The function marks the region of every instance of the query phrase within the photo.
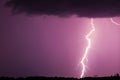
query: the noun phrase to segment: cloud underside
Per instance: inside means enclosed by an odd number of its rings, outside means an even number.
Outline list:
[[[9,7],[11,8],[13,13],[17,14],[18,13],[25,13],[29,15],[48,15],[63,16],[67,16],[76,15],[80,17],[113,17],[120,16],[120,0],[8,0],[10,1],[6,2],[5,6]]]

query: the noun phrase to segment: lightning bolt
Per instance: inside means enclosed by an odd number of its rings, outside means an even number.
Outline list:
[[[84,78],[83,77],[85,74],[86,68],[85,61],[88,60],[87,57],[89,50],[91,47],[91,43],[92,45],[90,37],[95,30],[94,21],[93,17],[92,19],[91,17],[91,25],[92,29],[90,31],[85,37],[88,43],[87,48],[86,46],[85,52],[83,56],[81,61],[80,62],[82,65],[82,72],[80,76],[80,78]]]
[[[112,17],[111,19],[110,17],[111,22],[114,24],[119,26],[120,24],[120,23],[115,22]]]
[[[82,71],[80,77],[81,78],[83,78],[85,74],[86,68],[85,61],[89,60],[87,58],[87,57],[89,50],[91,47],[92,42],[91,41],[90,37],[95,30],[94,20],[95,19],[91,18],[91,25],[92,29],[90,31],[85,37],[88,43],[87,48],[86,46],[85,52],[83,56],[81,61],[80,62],[82,65]],[[114,24],[120,26],[120,23],[117,23],[117,22],[112,19],[114,18],[110,18],[110,21]]]

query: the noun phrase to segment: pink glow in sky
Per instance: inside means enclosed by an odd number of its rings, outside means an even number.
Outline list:
[[[75,77],[79,77],[81,73],[79,72],[83,69],[80,65],[78,68],[78,64],[82,57],[86,46],[87,46],[87,42],[85,38],[85,35],[90,31],[91,27],[90,22],[90,18],[82,18],[74,16],[73,16],[66,18],[61,18],[53,16],[46,16],[48,17],[40,16],[35,16],[19,15],[11,16],[8,9],[4,9],[3,7],[0,7],[0,19],[0,76],[31,76],[54,76]],[[86,75],[84,76],[92,76],[97,75],[99,76],[112,75],[116,73],[120,73],[120,62],[119,64],[120,58],[120,26],[114,25],[116,24],[111,23],[110,18],[95,18],[94,21],[94,25],[95,23],[96,30],[95,34],[93,34],[91,38],[92,42],[92,46],[90,50],[89,51],[88,57],[89,61],[87,62]],[[119,20],[119,16],[118,18],[114,18],[114,20]]]

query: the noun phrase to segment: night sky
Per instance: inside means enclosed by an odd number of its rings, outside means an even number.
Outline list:
[[[94,17],[94,22],[96,30],[91,37],[92,42],[92,46],[89,52],[87,66],[85,76],[92,76],[96,75],[100,76],[113,75],[116,73],[120,73],[120,26],[113,24],[110,20],[111,16],[116,22],[120,23],[120,3],[116,0],[110,0],[95,2],[95,0],[91,0],[92,2],[85,0],[75,0],[77,1],[69,0],[60,0],[59,2],[56,0],[43,0],[45,1],[39,0],[11,0],[5,5],[8,0],[0,0],[0,76],[11,76],[15,77],[26,76],[46,76],[71,77],[75,77],[79,78],[81,73],[82,67],[79,63],[84,53],[87,42],[84,36],[90,31],[91,27],[90,22],[90,18]],[[88,1],[89,3],[85,2]]]

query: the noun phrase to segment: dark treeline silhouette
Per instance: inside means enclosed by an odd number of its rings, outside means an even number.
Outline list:
[[[120,78],[119,74],[115,74],[114,76],[102,77],[96,77],[98,76],[92,77],[88,77],[77,79],[79,78],[71,78],[57,77],[20,77],[16,78],[10,77],[0,77],[0,80],[120,80]]]

